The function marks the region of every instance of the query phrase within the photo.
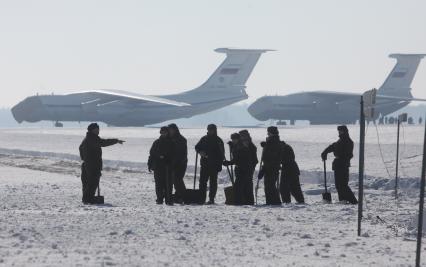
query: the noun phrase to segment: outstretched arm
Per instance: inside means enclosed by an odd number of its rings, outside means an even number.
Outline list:
[[[117,139],[104,139],[100,138],[100,143],[102,147],[110,146],[118,143],[121,144],[123,144],[125,141]]]

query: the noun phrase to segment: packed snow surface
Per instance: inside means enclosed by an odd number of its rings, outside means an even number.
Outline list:
[[[127,141],[123,146],[117,145],[104,149],[105,166],[101,182],[101,189],[106,201],[105,205],[91,206],[81,205],[80,161],[78,157],[78,146],[85,134],[85,128],[71,129],[0,129],[0,265],[11,266],[192,266],[361,266],[369,265],[390,266],[410,266],[414,264],[417,214],[423,137],[423,127],[404,126],[401,137],[400,192],[398,201],[394,197],[394,185],[396,128],[391,126],[375,127],[371,124],[367,131],[365,197],[362,237],[357,236],[357,206],[338,203],[331,171],[331,156],[327,162],[329,179],[333,196],[333,204],[324,204],[321,198],[323,177],[320,153],[330,143],[336,140],[336,126],[292,127],[280,129],[281,137],[294,147],[297,160],[302,171],[301,180],[307,205],[290,204],[279,207],[257,206],[224,206],[223,187],[230,185],[226,172],[220,174],[217,205],[182,205],[166,206],[155,204],[153,175],[147,172],[146,165],[150,145],[158,135],[158,129],[140,128],[101,128],[101,137],[117,137]],[[198,139],[205,133],[205,129],[181,129],[188,140],[190,163],[185,180],[188,187],[192,187],[195,154],[193,148]],[[357,195],[358,159],[358,145],[356,141],[351,170],[351,186]],[[256,144],[265,138],[266,129],[249,129]],[[227,142],[231,133],[239,129],[219,128],[219,135]],[[354,141],[358,140],[358,128],[352,125],[350,132]],[[259,204],[265,203],[262,183],[259,192]]]

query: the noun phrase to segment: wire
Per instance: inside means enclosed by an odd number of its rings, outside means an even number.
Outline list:
[[[371,206],[369,202],[365,192],[364,193],[365,209],[367,217],[364,219],[369,220],[375,220],[386,226],[387,228],[391,229],[395,236],[401,236],[404,232],[408,230],[400,220],[400,211],[404,195],[399,192],[400,196],[398,198],[394,198],[395,204],[395,208],[390,208],[390,210],[394,210],[395,212],[394,216],[389,215],[390,218],[386,219],[381,218],[378,214],[383,210],[388,210],[390,206],[386,203],[380,202],[375,205]],[[401,150],[401,155],[399,158],[399,165],[401,168],[401,173],[405,176],[403,177],[408,177],[407,172],[408,169],[406,165],[403,164],[403,160],[410,160],[418,157],[424,155],[422,154],[407,156],[404,155],[407,153],[407,142],[405,134],[405,128],[403,124],[402,124],[402,134],[401,132],[403,146]],[[380,134],[376,123],[374,123],[376,129],[377,141],[381,158],[389,178],[389,180],[395,179],[392,176],[385,160],[380,138]],[[394,162],[393,160],[388,162]]]
[[[392,179],[392,177],[388,168],[384,159],[384,158],[381,146],[379,133],[378,128],[376,123],[374,122],[375,127],[376,131],[378,145],[382,161],[388,175],[389,179]]]
[[[400,158],[400,162],[398,163],[401,168],[401,173],[402,173],[404,177],[408,177],[407,172],[406,174],[406,169],[404,165],[402,160],[404,157],[406,150],[406,145],[405,132],[405,128],[404,124],[401,124],[402,132],[401,130],[402,134],[403,144],[403,148],[401,152]]]
[[[377,125],[374,121],[374,123],[376,131],[378,145],[381,158],[384,166],[388,175],[389,179],[390,180],[394,178],[391,175],[385,160],[384,157],[380,140],[380,136]],[[394,223],[391,228],[392,228],[395,233],[396,236],[398,236],[398,231],[399,213],[399,208],[400,204],[399,202],[399,198],[394,198],[396,210],[395,212]],[[405,135],[404,137],[404,145],[405,143]],[[383,220],[379,218],[380,217],[377,217],[381,220]],[[404,150],[405,152],[405,147]]]

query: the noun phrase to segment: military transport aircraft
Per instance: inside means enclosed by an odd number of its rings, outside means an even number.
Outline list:
[[[346,124],[355,123],[359,117],[360,103],[360,94],[342,92],[320,91],[312,91],[310,92],[303,92],[280,96],[265,96],[260,98],[250,105],[248,109],[249,113],[255,118],[262,121],[270,120],[290,120],[291,125],[297,120],[309,120],[311,124]],[[391,54],[390,57],[396,59],[397,63],[381,87],[377,91],[375,111],[376,117],[383,116],[394,112],[409,104],[412,100],[424,101],[424,99],[417,99],[412,96],[410,86],[421,60],[426,54]]]
[[[144,95],[136,93],[118,90],[92,90],[60,95],[37,95],[26,98],[12,108],[12,113],[16,121],[20,123],[24,121],[31,122],[36,122],[44,120],[57,122],[56,126],[61,126],[63,121],[101,121],[109,125],[120,126],[142,126],[180,118],[185,118],[215,110],[248,98],[246,91],[246,83],[261,54],[271,50],[257,49],[241,49],[219,48],[214,51],[226,54],[226,58],[210,77],[199,87],[179,94],[156,96]]]

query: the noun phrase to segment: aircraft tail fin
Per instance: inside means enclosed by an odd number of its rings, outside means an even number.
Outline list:
[[[272,50],[258,49],[241,49],[223,48],[219,48],[214,51],[221,53],[226,53],[226,59],[222,63],[201,87],[208,87],[213,88],[217,87],[240,86],[244,86],[262,53]]]
[[[259,59],[261,55],[265,52],[274,50],[258,49],[245,49],[219,48],[214,51],[226,54],[226,58],[206,81],[200,86],[192,90],[176,95],[171,96],[174,100],[188,103],[205,102],[213,102],[217,100],[224,101],[229,99],[229,103],[232,103],[249,98],[245,90],[246,86],[245,85],[248,79]]]
[[[412,97],[410,92],[411,90],[410,86],[415,75],[418,67],[421,60],[426,54],[390,54],[389,57],[398,59],[396,64],[389,75],[386,79],[382,86],[378,89],[378,94],[384,95],[406,97]]]

